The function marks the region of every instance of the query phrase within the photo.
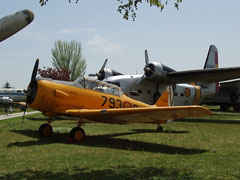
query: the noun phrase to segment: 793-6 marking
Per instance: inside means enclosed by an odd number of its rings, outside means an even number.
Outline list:
[[[108,101],[109,103],[109,108],[131,108],[132,106],[134,107],[138,107],[138,106],[134,104],[133,106],[130,102],[125,101],[123,102],[119,99],[109,98],[106,96],[101,96],[103,99],[102,107],[104,107],[104,106]]]

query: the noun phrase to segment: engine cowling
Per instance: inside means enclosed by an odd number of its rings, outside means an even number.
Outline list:
[[[103,71],[99,72],[98,79],[98,80],[102,80],[112,76],[123,75],[123,74],[116,71],[112,69],[108,68],[104,68]]]
[[[162,77],[166,77],[169,72],[171,72],[176,71],[172,69],[167,66],[157,62],[151,62],[153,63],[149,63],[144,69],[146,78],[147,77],[152,77],[157,76]]]

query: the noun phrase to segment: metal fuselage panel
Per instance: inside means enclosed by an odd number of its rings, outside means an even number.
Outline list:
[[[167,87],[169,85],[161,84],[157,84],[156,82],[152,82],[144,80],[143,79],[143,75],[124,75],[120,76],[113,76],[106,79],[104,81],[115,84],[118,84],[122,89],[125,94],[130,97],[139,101],[141,101],[148,104],[154,104],[154,93],[159,92],[160,94],[161,95]],[[177,84],[172,86],[173,88],[173,101],[171,104],[175,106],[190,105],[196,105],[200,103],[204,99],[216,93],[216,84],[214,83],[206,83],[205,82],[204,87],[196,86],[198,85],[182,84]],[[134,96],[129,93],[132,91],[134,91],[138,93],[138,94]]]
[[[154,104],[153,94],[157,91],[157,85],[158,84],[147,81],[142,81],[143,77],[143,75],[124,75],[120,76],[113,76],[106,79],[104,81],[111,83],[120,85],[121,88],[125,94],[126,95],[131,98],[138,100],[151,105]],[[162,85],[158,87],[158,91],[161,95],[163,93],[167,86],[168,85]],[[135,91],[138,95],[131,95],[130,91],[131,92]]]

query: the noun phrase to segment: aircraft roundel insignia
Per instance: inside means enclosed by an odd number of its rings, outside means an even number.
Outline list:
[[[132,104],[130,102],[126,101],[124,101],[123,104],[123,108],[132,108]]]
[[[186,97],[189,97],[190,95],[190,89],[188,88],[186,88],[184,93]]]

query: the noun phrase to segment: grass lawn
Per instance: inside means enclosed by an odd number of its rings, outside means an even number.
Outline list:
[[[40,138],[38,135],[38,129],[41,124],[45,122],[43,116],[39,114],[31,115],[27,116],[23,126],[20,118],[0,121],[0,180],[19,180],[52,179],[63,180],[92,179],[112,179],[116,180],[121,179],[160,179],[164,180],[193,179],[240,179],[240,114],[232,112],[219,112],[215,111],[213,116],[200,119],[189,119],[179,120],[173,123],[164,125],[164,133],[157,133],[155,125],[144,124],[128,125],[115,125],[88,123],[83,126],[87,136],[83,142],[72,144],[67,141],[68,133],[77,123],[70,121],[56,121],[52,123],[54,133],[51,138]],[[216,154],[212,150],[212,146],[216,150]]]

